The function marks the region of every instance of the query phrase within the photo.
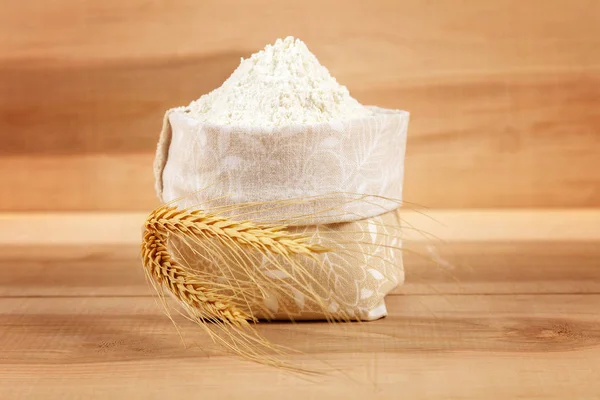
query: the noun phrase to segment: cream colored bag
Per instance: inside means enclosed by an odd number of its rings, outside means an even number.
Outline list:
[[[286,225],[286,231],[304,236],[328,249],[317,257],[302,258],[303,276],[295,275],[298,268],[271,269],[270,265],[289,262],[289,255],[248,257],[243,263],[253,262],[251,268],[280,282],[285,289],[272,293],[262,289],[250,296],[253,300],[238,306],[253,319],[336,319],[355,318],[373,320],[387,315],[384,296],[404,279],[400,246],[398,209],[402,194],[405,146],[409,113],[372,107],[375,117],[324,124],[267,129],[216,126],[198,121],[187,115],[182,107],[166,112],[155,161],[156,190],[160,199],[180,209],[200,210],[233,220],[248,219],[257,224]],[[233,255],[222,249],[222,240],[211,235],[208,247],[175,237],[169,239],[169,258],[185,263],[187,269],[214,278],[216,286],[225,267],[229,268],[231,280],[248,272],[236,271],[238,260],[247,255]],[[302,285],[311,286],[310,296]],[[220,255],[217,260],[212,253],[217,250]]]

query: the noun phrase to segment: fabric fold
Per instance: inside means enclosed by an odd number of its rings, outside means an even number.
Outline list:
[[[315,199],[276,211],[271,208],[262,211],[257,205],[255,217],[264,221],[277,221],[288,215],[314,216],[305,224],[324,224],[357,220],[382,214],[398,207],[402,194],[407,129],[409,118],[409,112],[370,107],[374,112],[374,117],[305,126],[293,126],[271,129],[218,126],[201,122],[187,115],[182,108],[170,109],[165,115],[154,166],[157,193],[163,202],[177,200],[176,204],[182,208],[199,207],[215,207],[235,203],[261,203],[293,199]],[[370,201],[356,201],[362,196],[371,196]]]

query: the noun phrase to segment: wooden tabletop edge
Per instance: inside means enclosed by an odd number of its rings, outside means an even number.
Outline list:
[[[433,237],[440,241],[471,241],[475,242],[510,241],[600,241],[600,209],[485,209],[401,211],[402,221],[407,228],[402,233],[405,242],[427,242]],[[147,214],[142,212],[78,212],[74,213],[0,213],[0,245],[42,245],[46,244],[61,245],[94,244],[136,244],[140,242],[143,222]]]

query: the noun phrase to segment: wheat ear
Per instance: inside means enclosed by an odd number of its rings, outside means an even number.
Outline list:
[[[146,231],[143,238],[142,253],[143,264],[150,275],[157,283],[165,285],[168,289],[177,299],[194,308],[201,310],[207,314],[232,324],[241,326],[246,325],[251,317],[245,312],[230,304],[227,298],[206,287],[203,283],[198,281],[183,268],[170,255],[167,248],[167,240],[168,234],[155,226],[146,225]]]
[[[258,246],[267,248],[271,252],[284,255],[299,254],[311,256],[329,251],[326,247],[309,242],[309,238],[305,236],[288,232],[285,225],[278,226],[263,224],[259,224],[249,221],[236,221],[199,210],[181,210],[176,207],[164,205],[158,208],[151,213],[145,224],[146,231],[166,235],[171,233],[199,235],[210,238],[224,238],[235,241],[242,246]]]
[[[247,221],[236,221],[200,210],[181,210],[175,207],[164,205],[151,212],[145,223],[142,247],[142,259],[143,265],[156,290],[163,286],[182,303],[190,318],[202,326],[213,338],[239,355],[260,362],[282,366],[278,361],[265,355],[257,347],[270,350],[276,350],[274,346],[251,330],[250,322],[257,322],[252,313],[252,306],[258,307],[263,294],[260,289],[268,288],[270,283],[261,276],[249,256],[239,254],[245,248],[249,255],[258,250],[259,254],[273,254],[289,261],[291,266],[298,266],[292,259],[296,256],[303,256],[315,259],[317,255],[329,251],[326,247],[310,242],[308,237],[287,231],[284,225],[275,226]],[[191,245],[201,246],[218,259],[217,264],[227,264],[224,253],[215,250],[213,239],[237,252],[237,259],[233,260],[239,268],[254,279],[255,288],[260,293],[249,302],[243,291],[248,288],[247,282],[231,283],[237,279],[231,275],[222,277],[228,279],[228,284],[217,284],[214,279],[188,268],[185,258],[171,256],[168,243],[170,238],[182,238],[192,241]],[[276,290],[284,291],[285,286]]]

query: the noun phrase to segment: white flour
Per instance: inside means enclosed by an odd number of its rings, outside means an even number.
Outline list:
[[[247,59],[242,59],[240,65],[220,87],[192,102],[185,110],[196,119],[206,122],[229,125],[276,127],[293,124],[309,124],[342,120],[371,116],[372,112],[350,96],[346,87],[339,84],[321,64],[301,40],[288,37],[283,40],[279,39],[272,45],[267,45],[264,50],[257,52]]]

